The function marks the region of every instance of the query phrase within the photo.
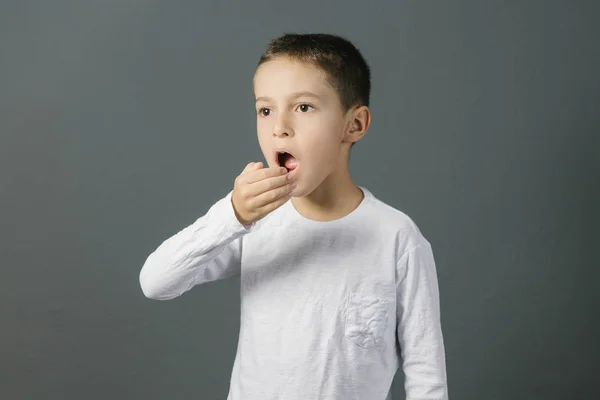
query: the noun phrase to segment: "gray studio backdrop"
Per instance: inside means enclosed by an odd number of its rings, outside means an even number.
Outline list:
[[[199,286],[176,300],[161,302],[144,298],[137,277],[146,257],[165,239],[196,220],[231,189],[234,179],[248,162],[263,160],[256,137],[251,80],[258,57],[270,39],[285,32],[330,32],[347,36],[361,49],[373,68],[372,127],[352,152],[351,171],[357,184],[365,186],[382,200],[412,216],[433,245],[438,266],[450,394],[453,399],[592,399],[597,392],[593,372],[598,365],[598,240],[600,189],[598,3],[577,1],[355,1],[249,2],[159,1],[56,1],[0,1],[0,399],[226,399],[237,341],[239,317],[238,278]],[[394,399],[404,399],[401,371],[393,384]]]

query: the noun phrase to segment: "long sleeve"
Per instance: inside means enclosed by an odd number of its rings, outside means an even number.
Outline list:
[[[157,249],[148,256],[139,274],[139,281],[144,295],[149,298],[159,300],[168,300],[179,296],[190,289],[195,285],[230,277],[240,273],[242,246],[242,236],[251,231],[253,225],[242,225],[236,218],[231,200],[232,190],[226,196],[215,203],[204,216],[164,241]]]
[[[448,395],[445,353],[440,316],[439,289],[435,263],[431,245],[424,239],[420,244],[406,251],[398,261],[397,304],[397,335],[402,357],[402,366],[405,377],[406,400],[448,400]]]

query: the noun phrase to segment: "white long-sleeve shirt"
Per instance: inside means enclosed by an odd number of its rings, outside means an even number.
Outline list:
[[[240,274],[241,283],[241,314],[238,346],[231,377],[227,400],[391,400],[391,385],[398,367],[404,368],[406,400],[446,400],[448,396],[444,345],[441,326],[438,283],[431,245],[408,216],[378,199],[367,189],[359,186],[365,196],[357,208],[342,218],[332,221],[317,221],[304,218],[289,201],[254,224],[243,226],[234,215],[230,192],[214,204],[205,215],[163,242],[147,259],[140,272],[140,283],[144,294],[151,299],[166,300],[179,296],[196,285]]]

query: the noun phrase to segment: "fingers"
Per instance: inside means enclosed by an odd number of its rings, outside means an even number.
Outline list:
[[[291,179],[285,168],[281,167],[263,168],[262,162],[248,163],[240,175],[236,177],[232,197],[232,202],[239,221],[256,221],[262,218],[269,213],[283,205],[290,199],[293,188]]]
[[[248,171],[244,172],[243,181],[248,184],[252,184],[258,182],[271,178],[287,174],[287,170],[283,167],[270,167],[268,168],[256,167],[256,165],[262,165],[262,163],[256,163],[255,167],[251,167]]]
[[[278,207],[286,201],[291,197],[292,187],[292,182],[286,182],[286,184],[264,192],[259,194],[255,198],[255,206],[265,211],[265,212],[269,212]]]
[[[275,176],[255,183],[250,185],[251,191],[258,197],[261,193],[265,193],[272,190],[291,185],[290,174],[284,174],[286,175]]]
[[[275,201],[270,203],[263,207],[263,209],[265,213],[269,213],[280,207],[292,198],[292,193],[290,192]]]
[[[258,169],[262,166],[262,162],[252,162],[248,163],[242,172],[243,173],[256,169]]]

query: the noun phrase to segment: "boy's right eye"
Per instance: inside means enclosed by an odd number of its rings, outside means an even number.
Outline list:
[[[260,108],[258,111],[259,115],[266,117],[266,116],[270,115],[270,112],[271,110],[267,108]]]

